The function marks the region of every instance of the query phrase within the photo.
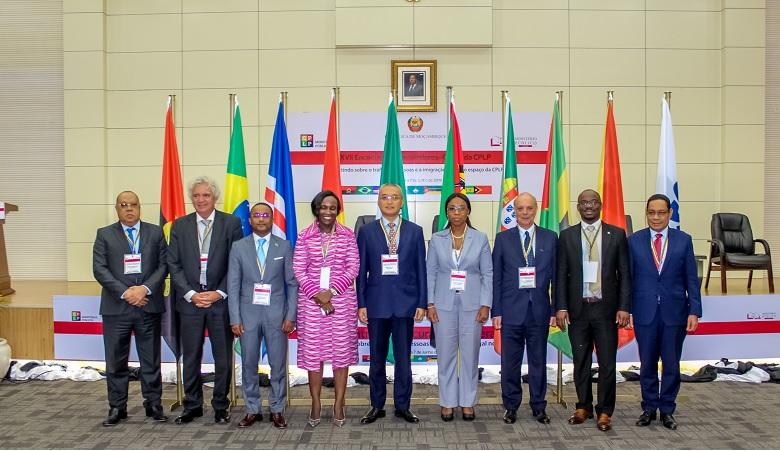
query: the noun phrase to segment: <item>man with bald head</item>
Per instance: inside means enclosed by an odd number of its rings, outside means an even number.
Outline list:
[[[119,222],[98,229],[93,249],[93,269],[94,277],[102,287],[100,312],[102,316],[106,366],[106,378],[108,391],[109,413],[102,426],[114,426],[127,417],[127,407],[129,372],[128,364],[131,336],[135,336],[136,348],[140,364],[140,378],[146,416],[158,422],[168,421],[161,407],[162,386],[161,371],[161,316],[165,309],[163,301],[163,285],[167,274],[165,237],[160,226],[140,221],[140,202],[137,195],[130,191],[123,191],[117,197],[115,207]]]
[[[531,415],[540,423],[549,424],[550,418],[546,413],[546,355],[549,326],[555,318],[550,300],[550,288],[554,286],[556,259],[557,236],[554,232],[537,226],[534,222],[538,208],[536,198],[529,193],[521,193],[513,202],[517,226],[496,235],[493,253],[493,298],[492,315],[494,328],[501,330],[502,351],[501,356],[501,383],[503,404],[506,410],[503,419],[506,424],[513,424],[517,419],[517,411],[522,399],[521,369],[523,362],[524,348],[527,348]]]

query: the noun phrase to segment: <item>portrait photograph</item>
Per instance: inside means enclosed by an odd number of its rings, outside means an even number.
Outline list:
[[[391,65],[391,72],[392,88],[396,95],[396,105],[398,111],[436,111],[436,60],[392,60]]]

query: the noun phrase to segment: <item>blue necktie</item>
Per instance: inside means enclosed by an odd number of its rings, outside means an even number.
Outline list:
[[[534,251],[531,247],[531,239],[528,231],[525,231],[524,242],[524,249],[528,249],[527,262],[527,266],[530,267],[534,266],[535,262]]]
[[[127,229],[127,233],[129,240],[129,245],[131,253],[135,253],[135,242],[133,234],[136,228],[132,227]]]
[[[265,265],[266,255],[264,249],[264,245],[266,241],[266,239],[261,237],[258,241],[257,246],[257,256],[261,266]]]

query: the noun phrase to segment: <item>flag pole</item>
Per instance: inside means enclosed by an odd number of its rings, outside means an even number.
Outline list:
[[[231,341],[231,382],[229,396],[230,405],[229,410],[237,406],[237,400],[236,377],[235,378],[236,370],[235,336]],[[233,123],[235,111],[236,95],[235,93],[229,93],[229,130],[228,143],[232,139],[233,129]]]
[[[280,94],[283,107],[285,125],[287,122],[287,102],[288,92],[286,91],[280,91]]]
[[[336,118],[335,116],[337,134],[336,139],[337,145],[339,149],[341,148],[340,143],[340,87],[334,87],[333,90],[336,107]]]
[[[183,407],[183,399],[184,395],[183,384],[182,364],[181,357],[181,352],[176,352],[176,400],[171,404],[170,409],[171,411],[179,407]],[[172,93],[169,97],[171,104],[171,110],[173,122],[175,128],[176,99],[176,95]],[[170,285],[170,275],[168,278],[168,282]],[[178,343],[178,336],[176,342]],[[176,314],[174,311],[172,314]]]
[[[669,108],[671,111],[671,101],[672,91],[665,91],[664,93],[664,97],[666,100]]]
[[[446,86],[447,109],[446,119],[447,128],[448,132],[451,126],[450,107],[452,101],[453,91],[453,87],[451,86]]]
[[[286,402],[287,406],[291,406],[291,399],[289,395],[289,386],[290,388],[289,379],[289,339],[287,343],[286,358],[286,364],[285,381],[286,387],[288,394],[286,397]],[[284,115],[284,121],[286,126],[287,120],[287,99],[288,91],[280,91],[280,97],[282,104]],[[270,400],[269,405],[270,407]]]
[[[558,349],[557,356],[556,386],[556,402],[564,407],[568,407],[563,395],[563,353],[561,349]],[[559,114],[562,119],[563,115],[563,103],[564,91],[560,90],[556,92],[556,99],[558,103]]]

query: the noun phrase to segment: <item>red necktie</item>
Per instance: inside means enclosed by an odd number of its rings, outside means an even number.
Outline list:
[[[657,232],[655,239],[653,243],[654,251],[655,249],[655,254],[654,258],[657,269],[660,271],[662,262],[662,234]]]

